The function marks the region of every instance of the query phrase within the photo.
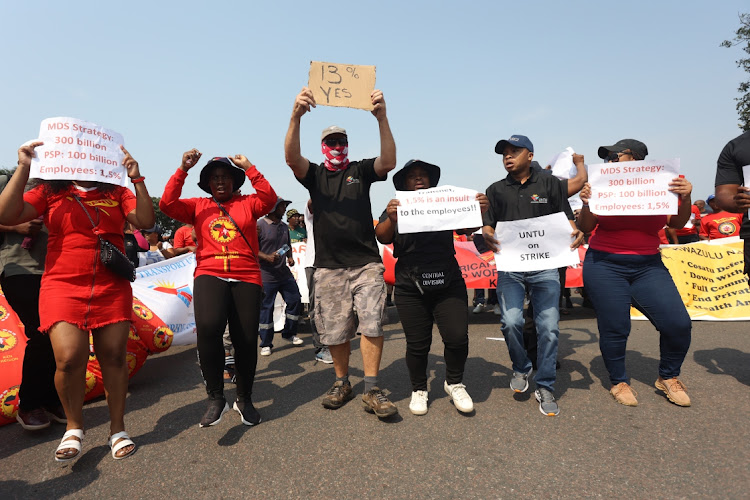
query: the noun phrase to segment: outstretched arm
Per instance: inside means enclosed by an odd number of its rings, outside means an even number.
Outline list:
[[[23,200],[23,194],[29,175],[31,160],[35,154],[34,149],[44,143],[37,141],[21,147],[18,151],[18,167],[6,186],[0,195],[0,224],[7,226],[14,226],[37,218],[39,214],[33,206]]]
[[[298,179],[302,179],[307,175],[307,171],[309,167],[309,161],[301,155],[300,134],[301,117],[312,108],[316,107],[315,99],[311,90],[307,87],[303,87],[302,91],[296,97],[291,118],[284,145],[286,163],[292,170],[294,174]]]
[[[388,172],[394,169],[396,165],[396,149],[395,142],[392,135],[386,113],[386,104],[381,90],[374,90],[371,97],[374,108],[371,113],[377,118],[379,127],[381,148],[380,156],[375,160],[374,169],[375,173],[380,177],[386,176]]]

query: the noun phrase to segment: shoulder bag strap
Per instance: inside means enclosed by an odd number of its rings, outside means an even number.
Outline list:
[[[240,228],[240,227],[226,209],[212,195],[212,199],[217,205],[224,214],[228,217],[250,249],[251,254],[255,259],[258,263],[258,257],[256,256],[250,243]]]
[[[97,234],[96,233],[96,225],[88,212],[82,203],[78,195],[73,193],[73,197],[82,209],[88,218],[91,223],[96,236],[101,242],[101,237]]]

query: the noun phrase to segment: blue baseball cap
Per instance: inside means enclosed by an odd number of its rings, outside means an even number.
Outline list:
[[[505,147],[509,145],[516,147],[524,148],[528,150],[533,153],[534,151],[532,142],[526,136],[520,135],[512,135],[509,139],[500,141],[496,144],[495,149],[495,153],[502,155]]]

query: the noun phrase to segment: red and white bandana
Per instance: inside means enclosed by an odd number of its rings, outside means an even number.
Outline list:
[[[349,163],[348,156],[348,146],[338,145],[332,149],[323,142],[322,144],[322,152],[324,156],[324,164],[327,169],[334,172],[344,170],[348,167]]]

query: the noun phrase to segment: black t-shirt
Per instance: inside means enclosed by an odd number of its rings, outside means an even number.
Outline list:
[[[387,176],[379,177],[374,170],[375,158],[350,163],[346,170],[333,172],[328,170],[324,164],[309,163],[307,175],[298,181],[309,190],[313,205],[313,218],[316,268],[333,268],[356,267],[381,261],[375,237],[370,197],[370,188],[372,183],[385,180]]]
[[[715,182],[715,186],[731,184],[741,185],[745,185],[742,167],[750,165],[750,131],[748,131],[730,141],[726,145],[721,152],[717,162],[717,168]],[[750,221],[747,210],[744,215],[743,221],[740,232],[740,236],[744,239],[750,239]]]
[[[487,188],[486,192],[490,205],[489,210],[483,214],[483,224],[494,228],[499,221],[512,221],[533,218],[553,214],[559,212],[564,212],[569,220],[574,220],[573,214],[562,188],[562,181],[551,175],[543,175],[532,169],[526,182],[522,184],[509,174],[506,178],[494,183]]]
[[[430,271],[434,272],[449,271],[454,279],[462,279],[455,256],[455,248],[453,242],[453,231],[448,230],[405,234],[400,234],[396,228],[394,232],[393,243],[394,257],[398,259],[395,269],[395,285],[414,287],[413,276],[418,271]],[[378,219],[383,223],[388,217],[385,210]]]

